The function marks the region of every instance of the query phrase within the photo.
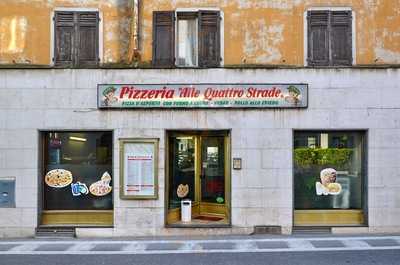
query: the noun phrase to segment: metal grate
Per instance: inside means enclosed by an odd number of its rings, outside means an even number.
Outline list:
[[[331,234],[331,228],[329,227],[293,227],[292,233],[295,234]]]
[[[40,238],[46,237],[46,238],[50,237],[54,237],[58,238],[63,237],[71,238],[75,237],[75,228],[71,227],[40,227],[36,229],[36,233],[35,237]]]

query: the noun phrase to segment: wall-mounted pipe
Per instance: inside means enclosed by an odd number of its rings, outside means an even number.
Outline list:
[[[140,54],[139,27],[139,16],[140,0],[133,0],[131,1],[132,5],[132,14],[130,30],[129,46],[128,55],[128,63],[132,63],[140,58]]]

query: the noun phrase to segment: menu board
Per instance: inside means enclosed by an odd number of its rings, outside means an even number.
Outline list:
[[[144,139],[142,140],[121,140],[121,151],[123,160],[122,163],[123,164],[122,181],[121,198],[129,199],[130,198],[157,198],[157,179],[156,175],[157,169],[157,156],[156,151],[158,148],[158,141],[154,139]]]

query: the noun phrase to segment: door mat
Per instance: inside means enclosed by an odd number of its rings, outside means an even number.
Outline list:
[[[208,216],[201,215],[193,218],[197,220],[212,221],[219,221],[224,219],[225,218],[221,217]]]

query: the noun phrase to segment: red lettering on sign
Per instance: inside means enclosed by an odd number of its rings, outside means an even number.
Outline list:
[[[119,97],[120,99],[124,98],[133,99],[151,99],[156,98],[154,99],[161,98],[161,99],[168,98],[173,98],[174,94],[174,90],[173,89],[169,89],[166,87],[164,87],[160,89],[142,89],[133,87],[123,86],[120,91]]]
[[[130,88],[126,86],[125,86],[121,88],[120,94],[119,98],[120,96],[120,99],[122,99],[126,93],[127,94],[129,92]]]
[[[272,89],[259,88],[249,87],[247,90],[246,98],[268,98],[279,97],[281,90],[280,90],[275,87],[270,88]]]

